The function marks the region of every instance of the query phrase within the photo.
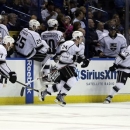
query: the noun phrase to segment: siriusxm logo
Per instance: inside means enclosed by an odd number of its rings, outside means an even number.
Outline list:
[[[76,69],[76,72],[78,76],[77,75],[77,80],[80,79],[84,80],[89,79],[97,80],[102,79],[102,80],[111,79],[116,79],[116,74],[117,76],[116,72],[111,72],[108,70],[101,71],[91,70],[93,71],[87,70],[80,70]]]
[[[27,60],[27,69],[26,67],[27,71],[27,76],[26,74],[27,78],[27,82],[26,80],[27,83],[31,81],[32,81],[33,77],[32,79],[32,60]],[[31,90],[29,89],[27,89],[27,94],[31,94]],[[32,83],[27,86],[31,87],[32,85]]]

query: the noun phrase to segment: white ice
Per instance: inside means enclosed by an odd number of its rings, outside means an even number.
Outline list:
[[[96,103],[76,104],[68,104],[64,107],[62,107],[56,104],[50,105],[24,105],[0,106],[0,130],[130,130],[130,105],[129,101],[124,103],[114,103],[108,104]]]

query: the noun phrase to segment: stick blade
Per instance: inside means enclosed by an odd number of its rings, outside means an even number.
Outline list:
[[[21,98],[24,94],[25,87],[22,87],[21,91],[20,92],[20,93]]]

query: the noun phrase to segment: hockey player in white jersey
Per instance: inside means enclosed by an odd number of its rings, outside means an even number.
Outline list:
[[[48,30],[41,33],[41,39],[46,41],[49,47],[48,55],[49,53],[51,58],[52,57],[54,56],[54,54],[59,53],[59,50],[60,46],[65,40],[63,36],[63,33],[62,32],[57,30],[58,26],[58,21],[55,19],[49,19],[47,22],[48,26]],[[45,66],[47,72],[50,73],[50,61],[48,58],[47,64]]]
[[[107,33],[102,33],[104,34],[100,37],[99,42],[100,46],[98,47],[96,47],[96,51],[98,52],[99,56],[99,57],[104,58],[115,58],[122,50],[123,52],[123,50],[127,45],[127,43],[125,37],[121,34],[116,33],[117,28],[116,27],[115,25],[111,26],[109,27],[109,31],[108,35]]]
[[[15,46],[18,58],[19,57],[21,57],[34,60],[41,62],[43,64],[45,63],[45,59],[47,51],[48,51],[49,47],[45,41],[41,39],[40,35],[36,32],[39,28],[40,24],[37,20],[33,19],[29,21],[29,28],[23,28],[19,35],[17,40],[15,44]]]
[[[61,46],[60,56],[59,60],[58,67],[59,70],[55,71],[53,75],[53,72],[50,78],[51,78],[53,82],[60,82],[57,84],[55,84],[51,86],[48,86],[48,88],[40,93],[39,95],[39,99],[43,101],[45,97],[47,94],[51,95],[51,93],[60,91],[59,92],[56,98],[55,102],[62,104],[60,105],[64,105],[67,103],[64,100],[64,96],[66,96],[68,92],[71,88],[75,86],[76,80],[77,75],[75,71],[76,67],[75,62],[79,63],[83,62],[84,63],[80,66],[83,67],[87,67],[89,63],[89,60],[86,59],[84,55],[84,44],[82,43],[83,37],[83,33],[79,31],[76,31],[72,33],[73,40],[68,41],[64,42]]]
[[[8,35],[9,37],[9,32],[7,28],[3,23],[2,25],[3,17],[4,16],[0,15],[0,32],[2,36],[2,39],[6,36]]]
[[[1,76],[0,83],[0,87],[4,86],[3,85],[3,78],[8,77],[10,82],[13,83],[15,83],[17,79],[17,76],[15,72],[13,71],[11,71],[6,62],[7,51],[9,50],[12,43],[14,43],[14,39],[13,38],[9,36],[5,36],[3,40],[3,44],[1,45],[0,46],[0,73],[2,77]]]
[[[115,86],[113,86],[109,94],[106,98],[104,102],[105,103],[110,103],[115,94],[117,94],[121,88],[122,89],[124,87],[127,81],[127,78],[130,77],[130,45],[125,49],[127,50],[125,50],[119,54],[117,58],[116,58],[114,63],[113,66],[112,66],[108,69],[111,71],[115,71],[117,68],[117,77]]]

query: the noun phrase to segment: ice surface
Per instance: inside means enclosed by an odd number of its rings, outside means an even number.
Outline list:
[[[0,130],[130,130],[130,105],[129,101],[124,103],[114,103],[108,104],[96,103],[76,104],[68,104],[64,107],[62,107],[56,104],[57,105],[24,105],[0,106]]]

